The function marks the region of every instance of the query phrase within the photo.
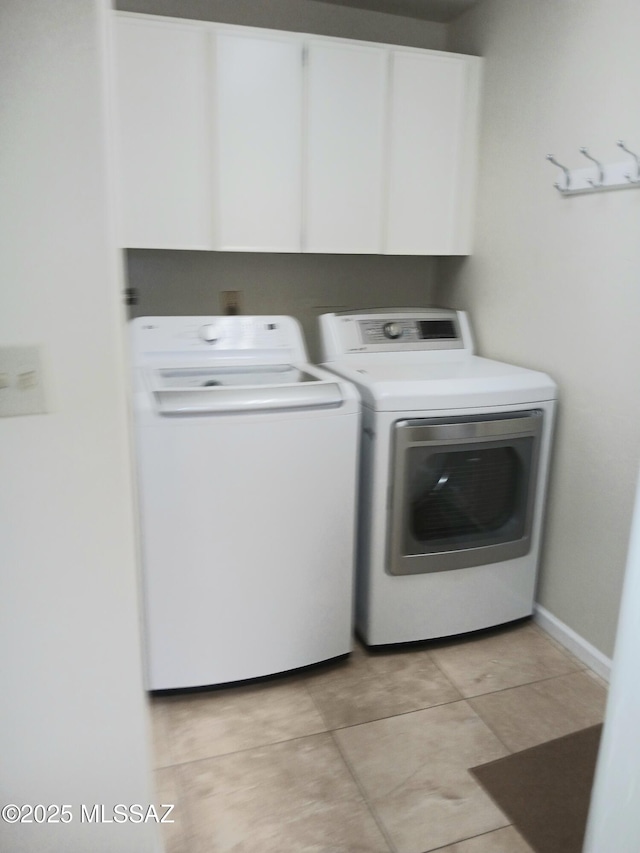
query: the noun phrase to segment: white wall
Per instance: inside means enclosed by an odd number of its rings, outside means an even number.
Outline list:
[[[550,152],[574,169],[589,164],[577,151],[581,145],[606,162],[624,158],[614,144],[621,137],[633,149],[640,150],[640,3],[632,0],[485,0],[451,26],[449,49],[484,55],[485,61],[476,253],[465,262],[443,261],[439,302],[469,308],[482,353],[549,372],[559,382],[560,405],[538,602],[608,657],[612,653],[640,449],[640,394],[638,385],[640,288],[640,190],[562,199],[552,185],[560,175],[544,158]]]
[[[141,675],[132,503],[121,340],[122,323],[116,253],[109,236],[105,160],[104,78],[106,10],[100,0],[2,0],[0,14],[0,345],[35,344],[43,346],[49,414],[0,419],[0,513],[2,561],[0,608],[2,671],[0,714],[0,801],[4,804],[71,804],[72,823],[16,825],[0,822],[0,848],[11,853],[57,851],[68,853],[142,853],[156,849],[154,825],[82,825],[80,804],[149,803],[151,795],[145,704]]]

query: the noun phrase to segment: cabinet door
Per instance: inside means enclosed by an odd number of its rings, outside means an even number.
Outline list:
[[[301,230],[302,92],[302,40],[298,38],[219,33],[216,37],[216,181],[217,191],[216,248],[223,250],[268,251],[300,251]]]
[[[128,247],[202,249],[212,248],[212,211],[210,149],[210,98],[207,90],[209,35],[203,27],[116,17],[116,100],[118,131],[118,158],[121,216],[121,244]]]
[[[310,41],[308,48],[307,158],[304,250],[310,252],[381,253],[382,243],[383,154],[386,90],[387,51],[383,48],[353,46],[325,41]]]
[[[462,254],[470,251],[470,228],[476,124],[478,69],[477,60],[460,57],[394,51],[392,58],[391,106],[387,236],[386,251],[393,254]]]

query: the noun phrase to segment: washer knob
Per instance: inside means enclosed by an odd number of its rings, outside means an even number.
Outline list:
[[[402,335],[402,328],[400,324],[396,322],[386,322],[383,327],[383,331],[385,336],[390,339],[399,339]]]
[[[214,324],[209,324],[201,326],[198,333],[201,339],[209,343],[215,343],[219,338],[219,334]]]

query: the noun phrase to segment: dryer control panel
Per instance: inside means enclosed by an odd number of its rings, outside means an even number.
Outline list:
[[[444,319],[436,318],[422,319],[404,318],[376,320],[363,320],[358,323],[362,342],[366,344],[384,344],[386,349],[390,343],[419,343],[425,341],[447,341],[457,349],[461,344],[460,333],[456,317]]]
[[[329,314],[321,316],[320,320],[325,360],[332,360],[348,354],[383,352],[388,353],[414,351],[472,350],[471,336],[466,315],[462,312],[449,309],[387,309],[378,311],[349,312],[342,314]]]

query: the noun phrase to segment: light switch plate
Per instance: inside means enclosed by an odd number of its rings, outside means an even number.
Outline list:
[[[6,417],[46,413],[41,349],[37,346],[2,346],[0,350],[0,417]]]

